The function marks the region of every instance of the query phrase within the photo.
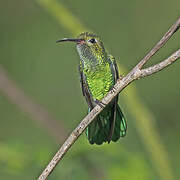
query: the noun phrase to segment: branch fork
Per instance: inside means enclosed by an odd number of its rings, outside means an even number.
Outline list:
[[[166,59],[157,64],[154,65],[144,69],[142,69],[143,67],[147,62],[160,48],[166,44],[166,43],[170,38],[180,27],[180,16],[177,21],[175,23],[162,38],[153,48],[136,66],[124,77],[116,83],[111,91],[102,99],[102,103],[107,105],[111,102],[113,98],[117,96],[120,92],[132,82],[139,79],[153,74],[165,68],[173,63],[178,59],[180,58],[180,49],[179,49],[174,53]],[[60,148],[53,158],[39,177],[38,180],[43,180],[47,179],[47,178],[54,169],[59,162],[74,143],[83,132],[86,128],[95,118],[95,117],[105,108],[97,104],[93,109],[80,123],[70,135],[64,143]]]

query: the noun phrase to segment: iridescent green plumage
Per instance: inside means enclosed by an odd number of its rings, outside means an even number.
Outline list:
[[[111,90],[113,86],[117,81],[119,77],[117,66],[115,60],[112,56],[107,54],[102,42],[99,37],[91,33],[86,32],[79,35],[77,39],[64,39],[59,41],[73,41],[77,42],[77,48],[80,58],[79,70],[82,89],[83,94],[85,97],[88,104],[88,112],[90,112],[97,103],[101,101],[103,97],[107,95],[107,93]],[[118,95],[97,117],[86,129],[86,135],[88,139],[91,144],[101,144],[104,142],[110,142],[111,140],[115,142],[121,137],[125,136],[126,134],[127,127],[125,119],[122,113],[120,108],[117,103],[118,101]]]

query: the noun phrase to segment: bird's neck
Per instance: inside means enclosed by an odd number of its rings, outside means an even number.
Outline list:
[[[100,69],[101,68],[102,68],[108,64],[107,57],[106,55],[102,56],[97,56],[87,57],[89,58],[81,56],[80,57],[81,63],[84,69],[86,70],[95,71]]]

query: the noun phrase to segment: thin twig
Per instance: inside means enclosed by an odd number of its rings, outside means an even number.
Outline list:
[[[137,64],[137,68],[138,66],[140,70],[145,64],[159,49],[166,44],[166,43],[175,32],[179,29],[180,25],[180,18],[178,18],[178,19],[165,34],[162,38],[153,48],[141,61]]]
[[[177,21],[163,37],[149,53],[121,80],[117,82],[114,86],[113,91],[111,91],[102,99],[102,103],[107,105],[111,102],[114,97],[133,81],[146,76],[157,72],[161,70],[176,61],[180,56],[179,50],[175,53],[165,60],[161,62],[161,67],[159,68],[152,68],[152,73],[149,68],[147,75],[145,74],[142,75],[142,72],[146,72],[144,71],[148,69],[142,69],[143,65],[163,46],[174,33],[178,28],[180,25],[180,16]],[[86,128],[93,120],[93,119],[105,108],[98,105],[93,108],[93,109],[80,123],[76,128],[70,135],[64,143],[60,148],[53,158],[39,177],[38,180],[45,180],[53,170],[69,149],[83,132]]]
[[[141,70],[141,74],[140,77],[143,77],[148,76],[155,73],[160,71],[166,67],[167,66],[168,66],[178,59],[180,56],[180,49],[178,50],[165,60],[155,65]]]

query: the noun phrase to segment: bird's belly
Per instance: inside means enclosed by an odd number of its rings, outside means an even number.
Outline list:
[[[86,78],[88,86],[89,89],[93,99],[96,100],[100,100],[109,92],[111,88],[114,84],[113,77],[111,73],[111,72],[102,73],[98,72],[93,74],[89,77],[87,76]]]

